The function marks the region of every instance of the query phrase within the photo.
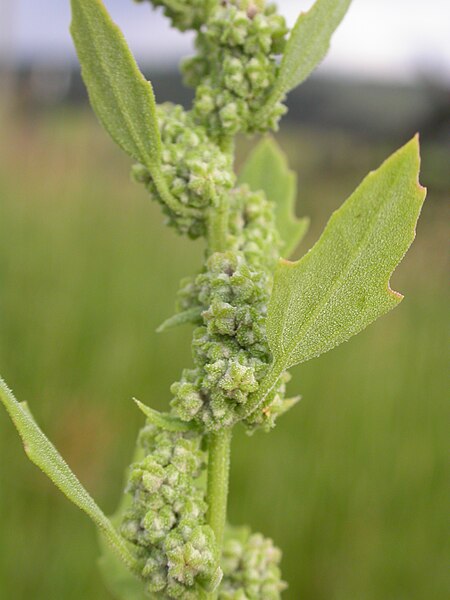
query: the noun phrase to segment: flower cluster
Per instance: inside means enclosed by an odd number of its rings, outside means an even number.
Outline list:
[[[167,206],[149,172],[143,165],[136,165],[133,170],[135,179],[145,184],[151,196],[160,202],[168,218],[168,224],[173,226],[181,233],[185,233],[194,239],[205,234],[205,218],[204,209],[215,204],[222,194],[227,193],[235,182],[229,157],[220,151],[217,145],[210,140],[204,128],[193,123],[192,115],[180,106],[166,103],[157,107],[162,147],[161,170],[170,193],[182,207],[199,210],[199,215],[181,215]]]
[[[232,136],[239,132],[263,132],[269,129],[276,129],[278,120],[286,110],[281,103],[276,103],[261,120],[260,110],[264,107],[272,89],[278,73],[277,56],[283,52],[287,30],[284,18],[276,13],[276,7],[272,5],[262,7],[247,0],[225,0],[218,3],[197,35],[196,42],[197,55],[185,61],[182,67],[186,83],[196,89],[194,113],[198,121],[204,124],[216,138]]]
[[[216,581],[221,572],[218,568],[214,535],[209,526],[205,525],[205,516],[207,508],[204,497],[204,492],[197,483],[205,464],[205,454],[201,447],[201,437],[196,434],[163,431],[148,423],[140,433],[139,446],[144,456],[142,460],[132,465],[127,491],[132,497],[131,506],[124,515],[121,532],[125,539],[134,544],[143,563],[142,574],[148,593],[158,593],[158,597],[165,599],[197,600],[199,587],[207,587]]]
[[[226,252],[212,254],[206,264],[206,268],[194,281],[187,284],[193,302],[197,302],[205,310],[201,313],[203,325],[194,331],[193,350],[195,369],[184,369],[181,381],[174,383],[171,389],[175,397],[172,404],[179,417],[185,421],[198,420],[210,431],[229,426],[236,421],[239,408],[244,406],[250,394],[258,389],[259,382],[266,372],[271,359],[265,333],[265,319],[271,280],[265,271],[251,269],[242,253]]]
[[[263,191],[252,192],[247,185],[242,185],[232,190],[230,194],[229,237],[229,249],[243,253],[248,263],[255,268],[261,268],[272,271],[280,255],[281,239],[276,227],[273,203],[267,199]]]
[[[185,31],[191,29],[199,29],[202,24],[207,20],[207,12],[209,0],[191,0],[188,2],[177,0],[150,0],[152,4],[156,7],[160,6],[164,8],[164,13],[172,22],[173,26],[181,31]],[[136,0],[141,3],[144,0]]]
[[[279,600],[286,585],[282,580],[279,565],[281,558],[281,551],[273,545],[272,540],[265,538],[260,534],[252,534],[245,529],[237,536],[230,537],[224,544],[222,563],[224,574],[219,593],[219,600]]]

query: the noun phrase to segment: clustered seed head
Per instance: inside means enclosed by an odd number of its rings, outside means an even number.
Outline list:
[[[272,89],[279,69],[277,59],[284,49],[286,35],[288,31],[284,18],[276,13],[276,7],[272,5],[262,7],[247,0],[227,0],[218,3],[210,13],[208,20],[198,33],[196,40],[197,55],[184,61],[182,68],[187,85],[195,87],[194,115],[216,138],[232,136],[239,132],[262,132],[277,128],[278,121],[286,108],[279,102],[274,105],[262,121],[258,118],[260,109],[264,107]]]
[[[275,419],[295,402],[284,398],[289,375],[283,374],[264,402],[264,408],[245,418],[246,406],[270,368],[272,359],[265,326],[274,269],[282,243],[276,226],[275,207],[263,192],[253,191],[245,184],[232,189],[235,183],[229,141],[237,132],[252,133],[274,129],[286,108],[272,97],[279,69],[278,60],[286,44],[287,25],[273,5],[267,6],[263,0],[149,0],[156,6],[160,6],[179,30],[195,29],[197,55],[184,62],[183,71],[187,83],[197,89],[192,111],[186,112],[182,107],[167,103],[157,108],[162,150],[159,169],[164,185],[141,164],[132,171],[136,179],[145,184],[152,197],[162,204],[169,225],[194,239],[212,233],[206,226],[213,209],[226,207],[227,226],[224,250],[210,255],[201,274],[182,280],[177,309],[196,325],[192,346],[194,368],[184,370],[180,381],[173,384],[172,414],[187,422],[195,421],[204,433],[230,427],[243,418],[249,432],[274,427]],[[148,594],[167,600],[198,600],[206,590],[213,589],[222,576],[214,534],[206,522],[207,505],[200,478],[206,463],[206,453],[202,447],[203,433],[162,431],[150,423],[141,432],[139,443],[144,458],[132,466],[127,490],[132,504],[123,517],[121,533],[135,546]],[[285,586],[279,571],[280,551],[261,535],[241,530],[239,535],[229,535],[223,550],[223,578],[218,593],[219,600],[278,600]]]
[[[177,599],[198,600],[199,585],[206,586],[217,578],[218,570],[214,535],[205,518],[207,507],[204,497],[204,492],[198,484],[198,480],[205,466],[205,454],[201,447],[201,437],[193,433],[177,433],[160,430],[150,423],[140,433],[139,445],[145,455],[142,460],[132,465],[127,490],[132,498],[132,505],[126,512],[122,521],[121,532],[124,538],[135,545],[143,565],[142,574],[148,594],[158,593],[158,597],[168,600]]]
[[[214,430],[229,426],[236,421],[239,408],[244,406],[250,394],[258,389],[259,382],[266,372],[271,359],[265,333],[265,319],[271,277],[264,271],[251,269],[242,253],[227,252],[212,254],[206,264],[205,271],[198,275],[194,282],[187,283],[187,293],[193,293],[192,301],[204,308],[202,315],[203,325],[194,331],[193,352],[195,368],[183,370],[182,379],[170,388],[175,396],[172,404],[175,411],[181,419],[188,421],[195,420],[201,422],[207,429]]]
[[[230,191],[229,237],[228,242],[230,250],[243,253],[249,265],[255,268],[261,268],[272,272],[280,255],[281,239],[276,227],[273,201],[269,201],[263,191],[252,192],[247,185],[242,185]]]
[[[184,0],[150,0],[155,7],[164,7],[164,13],[171,21],[173,26],[181,31],[193,29],[199,29],[206,20],[209,0],[190,0],[187,2]],[[145,0],[135,0],[141,2]]]
[[[185,111],[181,106],[166,103],[157,107],[157,111],[162,145],[161,169],[171,195],[185,207],[196,209],[205,209],[216,204],[221,195],[229,193],[234,181],[230,160],[208,136],[206,130],[201,126],[195,124],[190,113]],[[199,216],[181,216],[169,208],[160,196],[149,171],[142,165],[136,165],[132,171],[136,180],[145,184],[152,197],[161,203],[168,218],[168,224],[175,227],[179,233],[187,234],[194,239],[205,234],[205,211]]]
[[[219,600],[279,600],[286,585],[281,579],[279,564],[281,560],[281,551],[273,545],[272,540],[265,538],[260,534],[252,534],[248,533],[243,537],[230,537],[224,544],[222,563],[224,574],[219,593]]]

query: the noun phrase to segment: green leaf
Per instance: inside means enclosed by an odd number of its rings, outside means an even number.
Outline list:
[[[420,162],[418,137],[416,137],[393,155],[376,171],[369,174],[342,207],[333,214],[320,239],[302,259],[294,263],[281,260],[276,270],[272,295],[268,310],[267,327],[268,339],[277,367],[273,369],[276,372],[318,356],[345,341],[363,329],[381,315],[398,305],[403,297],[389,288],[389,278],[415,237],[415,227],[426,193],[418,182]]]
[[[136,63],[119,28],[112,21],[101,0],[71,0],[72,12],[71,32],[73,37],[82,69],[82,75],[89,93],[91,103],[100,121],[116,143],[129,155],[153,172],[159,164],[161,149],[160,135],[155,110],[155,100],[151,84],[145,80]]]
[[[139,578],[135,576],[119,561],[102,533],[99,531],[99,542],[101,553],[98,563],[101,574],[107,588],[116,600],[147,600],[154,597],[145,593],[145,583]],[[120,496],[120,502],[114,514],[109,518],[114,527],[119,530],[124,515],[131,506],[133,501],[130,494],[124,493]],[[142,446],[138,445],[135,450],[131,465],[126,470],[123,485],[124,490],[129,480],[130,472],[134,463],[141,461],[144,457],[144,452]]]
[[[116,600],[148,600],[149,596],[145,592],[145,584],[130,572],[117,557],[104,540],[104,536],[101,536],[101,546],[102,554],[98,561],[99,568],[105,583],[108,589]]]
[[[184,311],[176,314],[166,319],[156,330],[158,334],[185,324],[201,324],[201,315],[204,309],[201,307],[194,307]]]
[[[130,572],[117,557],[108,544],[104,536],[100,535],[101,556],[98,561],[99,568],[106,586],[115,599],[120,600],[148,600],[149,596],[145,592],[145,585],[143,581],[139,579]],[[117,527],[121,520],[122,510],[110,519]]]
[[[65,495],[70,500],[92,519],[115,552],[129,569],[134,570],[136,565],[136,561],[124,541],[115,529],[110,521],[104,514],[70,469],[67,464],[33,419],[32,415],[26,403],[19,403],[4,381],[0,377],[0,400],[4,405],[19,433],[23,441],[25,451],[29,459],[44,472]]]
[[[157,411],[147,406],[135,398],[134,401],[150,422],[154,425],[164,430],[174,432],[185,432],[197,429],[197,425],[194,423],[188,423],[170,414]]]
[[[325,57],[328,51],[332,35],[344,17],[352,0],[317,0],[309,11],[300,15],[290,35],[281,63],[273,94],[277,99],[281,97],[304,81]]]
[[[295,209],[297,190],[297,181],[296,174],[288,168],[287,158],[273,138],[267,137],[260,142],[253,151],[242,168],[239,178],[239,182],[248,184],[253,191],[263,190],[267,198],[274,203],[277,228],[283,240],[283,245],[281,252],[284,257],[289,257],[303,238],[309,226],[309,218],[298,219],[295,215]]]

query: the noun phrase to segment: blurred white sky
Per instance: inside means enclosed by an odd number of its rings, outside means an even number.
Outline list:
[[[426,74],[450,83],[450,0],[354,0],[350,10],[333,39],[331,51],[321,67],[322,71],[343,73],[350,76],[410,81]],[[8,46],[10,55],[14,60],[33,59],[39,62],[47,60],[56,61],[74,60],[75,56],[68,30],[70,19],[69,0],[0,0],[0,51],[5,52]],[[154,12],[147,3],[134,5],[132,0],[103,0],[113,17],[122,28],[139,61],[157,68],[166,67],[168,62],[175,62],[184,54],[188,54],[192,46],[191,34],[182,34],[170,29],[166,20],[159,12]],[[308,9],[314,0],[278,0],[279,8],[292,25],[300,11]]]

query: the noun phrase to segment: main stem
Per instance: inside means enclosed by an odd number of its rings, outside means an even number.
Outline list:
[[[208,523],[214,532],[218,550],[219,558],[222,550],[227,511],[227,505],[229,481],[230,461],[230,452],[232,432],[231,428],[215,433],[210,433],[208,440],[208,478],[207,493],[208,515],[207,514]]]
[[[208,437],[208,460],[207,483],[207,494],[206,498],[208,506],[207,520],[215,535],[217,548],[218,560],[221,559],[227,514],[227,506],[229,483],[230,460],[232,429],[228,428],[216,433],[210,433]],[[208,254],[225,251],[227,242],[229,203],[228,197],[224,195],[218,199],[216,206],[210,208],[208,216]],[[214,592],[208,595],[209,600],[215,600],[218,592]]]

